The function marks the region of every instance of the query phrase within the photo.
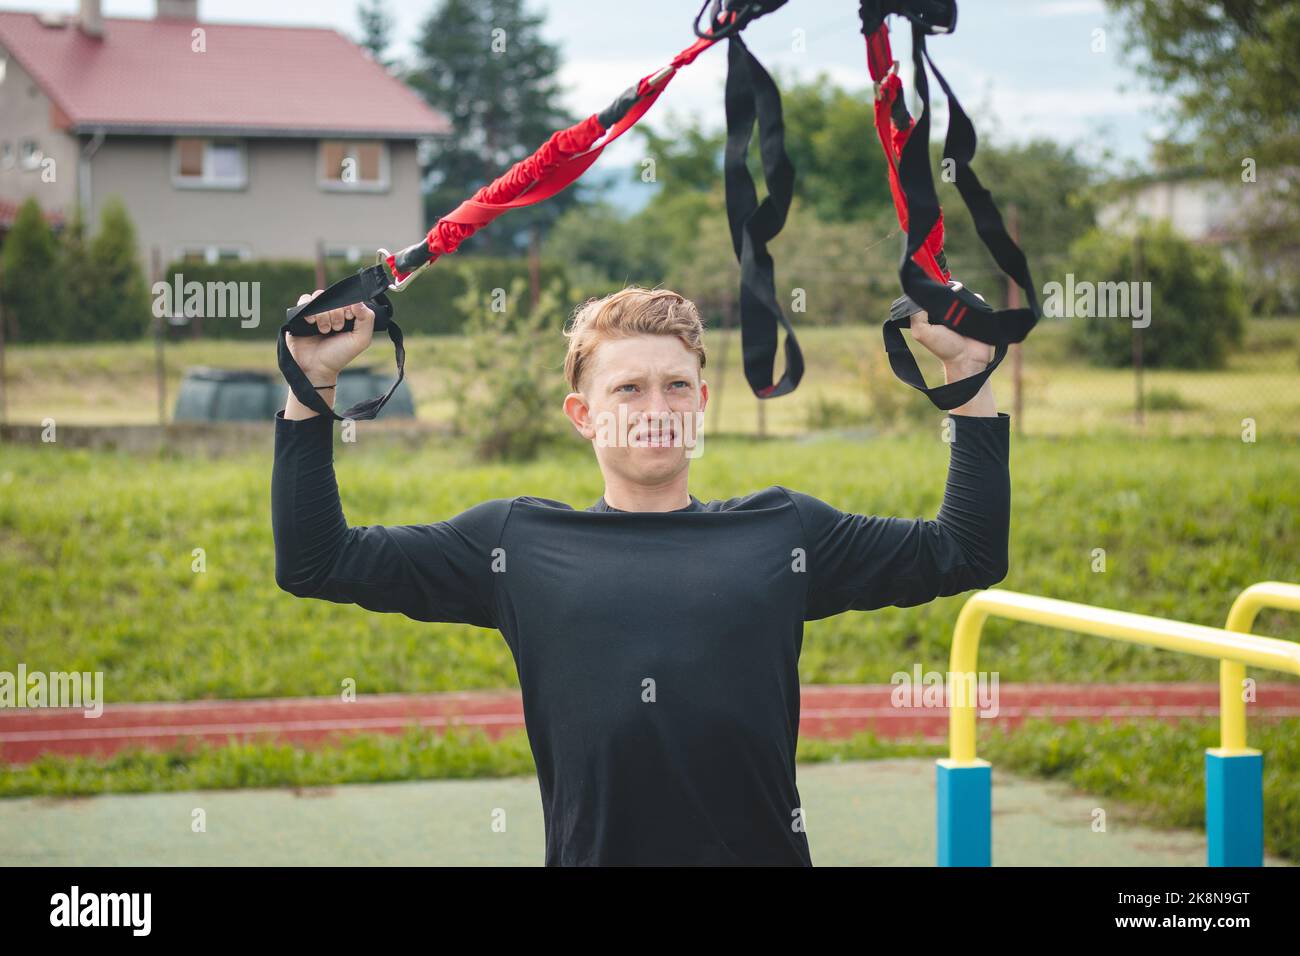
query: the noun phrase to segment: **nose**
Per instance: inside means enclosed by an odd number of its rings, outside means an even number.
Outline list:
[[[645,410],[648,414],[655,415],[660,415],[665,414],[671,411],[672,407],[664,390],[662,389],[653,389],[645,406]]]

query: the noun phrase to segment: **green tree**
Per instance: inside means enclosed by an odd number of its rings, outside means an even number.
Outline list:
[[[821,219],[830,222],[847,222],[869,218],[892,205],[887,184],[887,164],[875,131],[871,91],[852,92],[839,88],[823,75],[811,83],[784,84],[782,94],[786,132],[786,149],[796,169],[795,194],[811,207]]]
[[[57,243],[42,210],[36,198],[29,198],[22,204],[3,247],[1,258],[3,262],[1,295],[3,296],[7,338],[12,341],[48,341],[58,337],[59,325],[63,317],[63,301]]]
[[[147,284],[139,262],[134,228],[122,201],[114,196],[106,202],[102,210],[99,230],[89,245],[87,264],[91,274],[89,308],[76,316],[78,339],[132,339],[143,335],[149,327],[152,318]]]
[[[721,177],[721,163],[726,137],[725,133],[720,131],[707,132],[695,121],[686,120],[672,113],[665,122],[665,132],[659,133],[647,126],[638,125],[635,130],[645,144],[647,159],[653,160],[653,181],[666,190],[683,190],[708,191],[717,187]],[[636,179],[644,181],[646,174],[645,166],[632,170]]]
[[[565,304],[562,289],[547,286],[542,292],[536,308],[527,313],[520,305],[528,286],[522,279],[516,279],[508,291],[499,288],[485,294],[473,279],[456,305],[470,317],[466,323],[467,361],[455,363],[449,372],[449,383],[456,413],[454,419],[459,434],[468,438],[480,460],[526,461],[535,458],[543,446],[560,435],[562,419],[555,413],[568,389],[557,371],[563,366],[564,340],[558,330],[562,326]]]
[[[648,203],[636,214],[626,215],[601,199],[572,208],[562,216],[548,238],[547,253],[562,260],[585,284],[617,288],[629,283],[653,287],[689,265],[700,253],[699,237],[701,225],[722,221],[726,257],[732,257],[722,190],[721,157],[724,135],[702,131],[700,125],[670,117],[665,133],[636,127],[646,146],[645,158],[654,164],[638,164],[631,174],[655,193]]]
[[[1179,132],[1211,164],[1230,173],[1238,173],[1243,155],[1255,156],[1260,163],[1291,164],[1300,152],[1300,73],[1295,52],[1300,49],[1300,3],[1290,0],[1107,0],[1109,7],[1119,14],[1128,40],[1127,48],[1139,72],[1175,98]]]
[[[1148,367],[1199,369],[1222,367],[1231,348],[1241,343],[1244,330],[1244,290],[1216,250],[1194,244],[1176,234],[1166,221],[1143,225],[1135,238],[1121,238],[1097,229],[1073,244],[1068,267],[1078,281],[1116,283],[1151,282],[1146,328],[1135,330],[1130,317],[1077,317],[1072,320],[1071,341],[1092,363],[1121,368],[1132,361],[1132,336],[1142,335],[1143,363]]]
[[[442,0],[425,23],[417,47],[417,65],[407,80],[433,107],[448,115],[454,132],[434,143],[428,171],[431,188],[425,199],[428,221],[433,222],[543,144],[555,130],[577,121],[559,106],[558,50],[541,36],[542,17],[525,11],[523,0]],[[577,200],[570,189],[543,203],[515,211],[468,242],[465,248],[485,248],[498,253],[511,249],[536,228],[544,229]]]
[[[1172,142],[1162,144],[1161,154],[1170,161],[1199,163],[1214,177],[1226,178],[1263,192],[1268,199],[1255,203],[1240,223],[1256,256],[1281,256],[1282,269],[1289,273],[1300,236],[1300,107],[1300,2],[1291,0],[1108,0],[1109,7],[1119,14],[1130,53],[1140,74],[1174,98]]]
[[[360,23],[362,34],[361,44],[376,62],[388,69],[392,64],[392,60],[386,56],[391,40],[393,21],[386,9],[383,0],[361,0],[357,9],[357,16]]]
[[[600,287],[625,283],[652,285],[662,280],[668,257],[656,247],[650,235],[608,202],[598,200],[592,204],[573,207],[560,218],[547,236],[545,248],[548,256],[562,261],[571,275],[582,285]]]
[[[62,294],[62,311],[57,338],[67,341],[78,339],[78,318],[93,311],[96,291],[96,275],[91,263],[89,244],[82,212],[78,205],[67,221],[58,239],[60,257],[62,262],[82,264],[77,268],[66,271]]]

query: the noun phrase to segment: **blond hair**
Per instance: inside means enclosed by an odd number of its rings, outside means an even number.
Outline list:
[[[630,286],[599,299],[590,299],[576,308],[564,331],[569,341],[564,367],[566,380],[573,391],[578,391],[596,348],[602,340],[643,334],[676,335],[698,358],[701,370],[705,365],[706,358],[703,343],[704,327],[696,306],[678,293],[664,289],[653,290]]]

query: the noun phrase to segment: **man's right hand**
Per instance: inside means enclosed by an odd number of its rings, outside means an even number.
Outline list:
[[[371,344],[374,326],[374,312],[362,302],[304,318],[306,322],[316,325],[322,334],[314,336],[288,336],[288,347],[296,362],[310,378],[314,371],[330,377],[329,383],[312,379],[312,384],[331,384],[339,372]],[[320,295],[322,291],[317,289],[315,293],[301,295],[297,303],[301,305]],[[341,332],[347,319],[356,319],[351,332]]]
[[[304,318],[319,329],[322,334],[313,336],[286,336],[290,353],[313,386],[335,386],[341,370],[368,348],[372,340],[375,315],[363,302]],[[298,402],[291,390],[286,403],[284,418],[298,420],[314,417],[317,413]],[[317,392],[333,408],[335,389],[326,387]],[[304,294],[297,300],[300,305],[313,299],[323,291],[318,289],[314,294]],[[342,332],[345,321],[355,319],[352,332]]]

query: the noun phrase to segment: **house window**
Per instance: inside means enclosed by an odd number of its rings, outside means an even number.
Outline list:
[[[245,148],[242,143],[237,141],[178,138],[175,142],[173,176],[173,182],[177,187],[194,188],[236,189],[245,187],[247,181]]]
[[[15,163],[15,159],[13,145],[10,141],[5,141],[0,147],[0,168],[9,169],[13,167]]]
[[[318,180],[321,189],[347,191],[383,191],[389,188],[389,157],[385,143],[378,141],[322,141],[320,145],[320,162]]]
[[[22,168],[29,170],[39,167],[44,157],[36,141],[31,139],[22,141],[20,153],[20,163]]]

